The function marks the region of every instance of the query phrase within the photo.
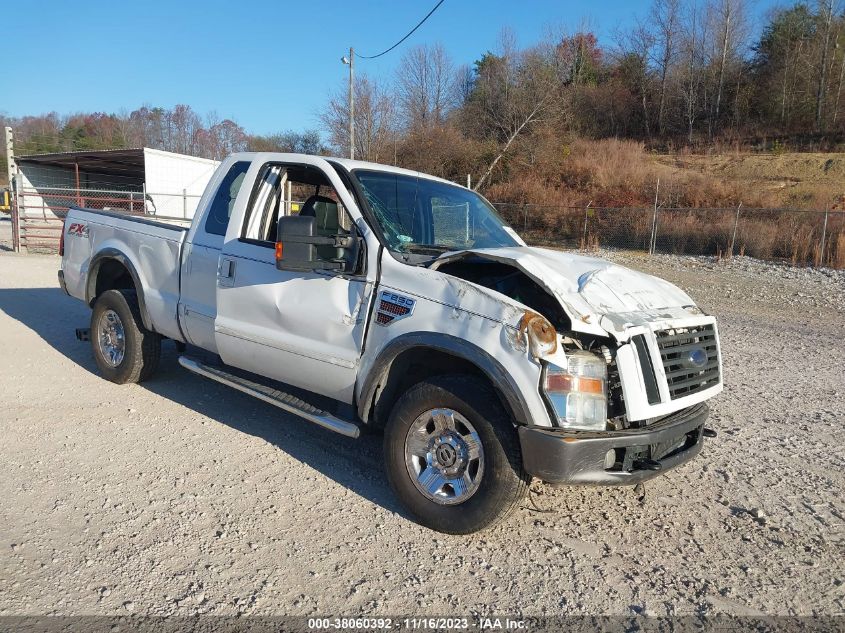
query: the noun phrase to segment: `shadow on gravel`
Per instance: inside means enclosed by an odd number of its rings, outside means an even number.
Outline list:
[[[387,484],[382,465],[380,435],[364,435],[357,439],[351,439],[328,431],[225,386],[192,374],[178,366],[178,356],[171,341],[164,341],[160,368],[153,378],[141,384],[142,388],[234,429],[267,441],[294,458],[308,465],[339,484],[389,511],[406,516],[394,498]],[[0,289],[0,310],[35,332],[49,345],[82,368],[98,374],[89,343],[76,340],[75,329],[89,326],[90,311],[80,302],[67,296],[58,288]]]
[[[83,303],[68,296],[59,288],[24,288],[0,289],[0,310],[36,333],[46,342],[66,357],[78,365],[92,372],[96,372],[96,366],[88,345],[75,339],[75,329],[89,327],[90,312]]]
[[[364,434],[356,440],[334,433],[225,386],[192,374],[178,365],[178,354],[170,343],[165,341],[160,369],[154,377],[141,385],[148,390],[241,432],[258,437],[272,444],[292,457],[310,466],[335,482],[389,511],[398,513],[408,518],[396,501],[388,487],[381,457],[382,435]]]

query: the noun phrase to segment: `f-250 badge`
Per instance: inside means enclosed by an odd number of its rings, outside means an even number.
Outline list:
[[[377,308],[376,321],[379,325],[386,326],[396,321],[411,315],[415,305],[415,300],[405,296],[388,291],[382,291],[379,295]]]

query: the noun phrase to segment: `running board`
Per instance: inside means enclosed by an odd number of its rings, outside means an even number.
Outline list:
[[[220,369],[206,365],[199,361],[186,356],[179,356],[180,365],[192,372],[233,388],[246,394],[266,402],[288,412],[296,415],[325,428],[349,437],[356,438],[360,436],[360,428],[354,423],[338,418],[307,403],[297,397],[261,384],[226,372]]]

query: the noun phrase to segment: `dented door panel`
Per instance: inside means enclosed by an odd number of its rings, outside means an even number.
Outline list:
[[[364,280],[323,273],[279,271],[275,268],[274,249],[236,240],[225,246],[221,257],[232,260],[231,276],[224,279],[218,274],[215,332],[219,353],[226,363],[346,402],[351,402],[363,335],[367,302],[373,286]]]

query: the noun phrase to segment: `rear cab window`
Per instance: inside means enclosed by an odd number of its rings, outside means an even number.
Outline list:
[[[233,164],[221,183],[210,205],[204,227],[206,233],[214,235],[225,236],[234,204],[244,180],[245,176],[250,165],[250,161],[240,161]]]

